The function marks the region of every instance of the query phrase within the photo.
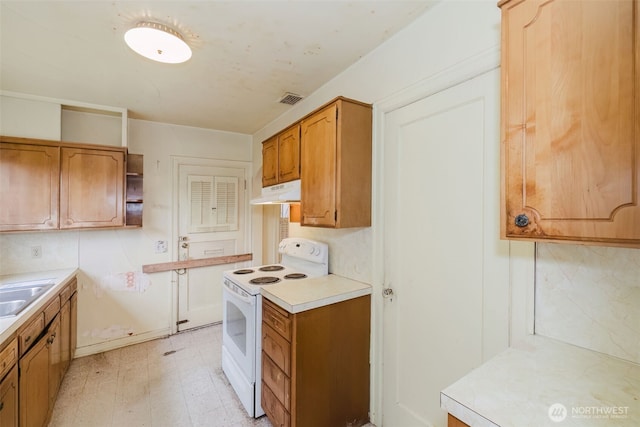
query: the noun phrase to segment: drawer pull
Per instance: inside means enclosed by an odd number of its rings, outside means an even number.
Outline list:
[[[4,407],[4,402],[0,402],[0,410],[1,412]]]
[[[31,336],[27,336],[24,341],[26,345],[31,339]]]

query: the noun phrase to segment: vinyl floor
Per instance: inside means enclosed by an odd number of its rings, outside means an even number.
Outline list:
[[[271,427],[268,418],[252,419],[247,415],[221,369],[221,325],[214,325],[131,346],[73,360],[61,386],[49,427],[144,427],[247,427],[252,426]]]

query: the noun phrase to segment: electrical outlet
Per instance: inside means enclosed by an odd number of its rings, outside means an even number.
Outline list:
[[[42,250],[41,246],[31,246],[31,257],[34,258],[41,258],[42,254]]]

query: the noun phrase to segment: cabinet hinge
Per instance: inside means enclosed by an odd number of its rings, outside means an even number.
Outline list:
[[[248,181],[244,180],[244,190],[248,189],[247,188],[247,182]]]
[[[338,210],[334,211],[334,219],[337,223],[337,216],[338,218],[337,211]]]
[[[339,111],[337,107],[336,109],[336,120],[337,120],[339,115]]]
[[[180,320],[176,322],[176,326],[177,325],[183,324],[189,322],[189,320],[187,319],[183,320]]]

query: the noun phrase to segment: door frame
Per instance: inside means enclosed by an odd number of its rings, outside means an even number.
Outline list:
[[[372,236],[372,285],[371,380],[370,398],[371,404],[370,419],[376,425],[382,427],[383,389],[383,372],[384,352],[383,321],[384,309],[382,289],[387,286],[384,267],[384,234],[385,230],[384,205],[385,200],[384,193],[385,171],[384,156],[385,142],[384,138],[386,115],[398,109],[500,67],[500,49],[496,46],[445,69],[374,104],[373,108],[374,122],[373,147]],[[533,333],[533,302],[534,244],[519,244],[512,242],[510,252],[511,296],[510,343]]]
[[[241,168],[245,170],[245,182],[239,184],[245,186],[244,196],[244,200],[238,202],[242,204],[245,219],[244,242],[245,246],[250,253],[251,250],[252,221],[250,203],[250,188],[247,182],[251,178],[252,168],[252,163],[247,161],[239,161],[211,158],[201,158],[181,156],[170,156],[171,160],[172,186],[172,205],[171,209],[172,215],[172,226],[169,244],[171,248],[171,260],[175,262],[179,261],[178,239],[179,227],[179,170],[180,166],[203,166],[218,167]],[[178,319],[178,275],[175,270],[171,272],[171,288],[170,317],[171,321],[170,328],[170,334],[176,334],[178,331],[177,323]]]

